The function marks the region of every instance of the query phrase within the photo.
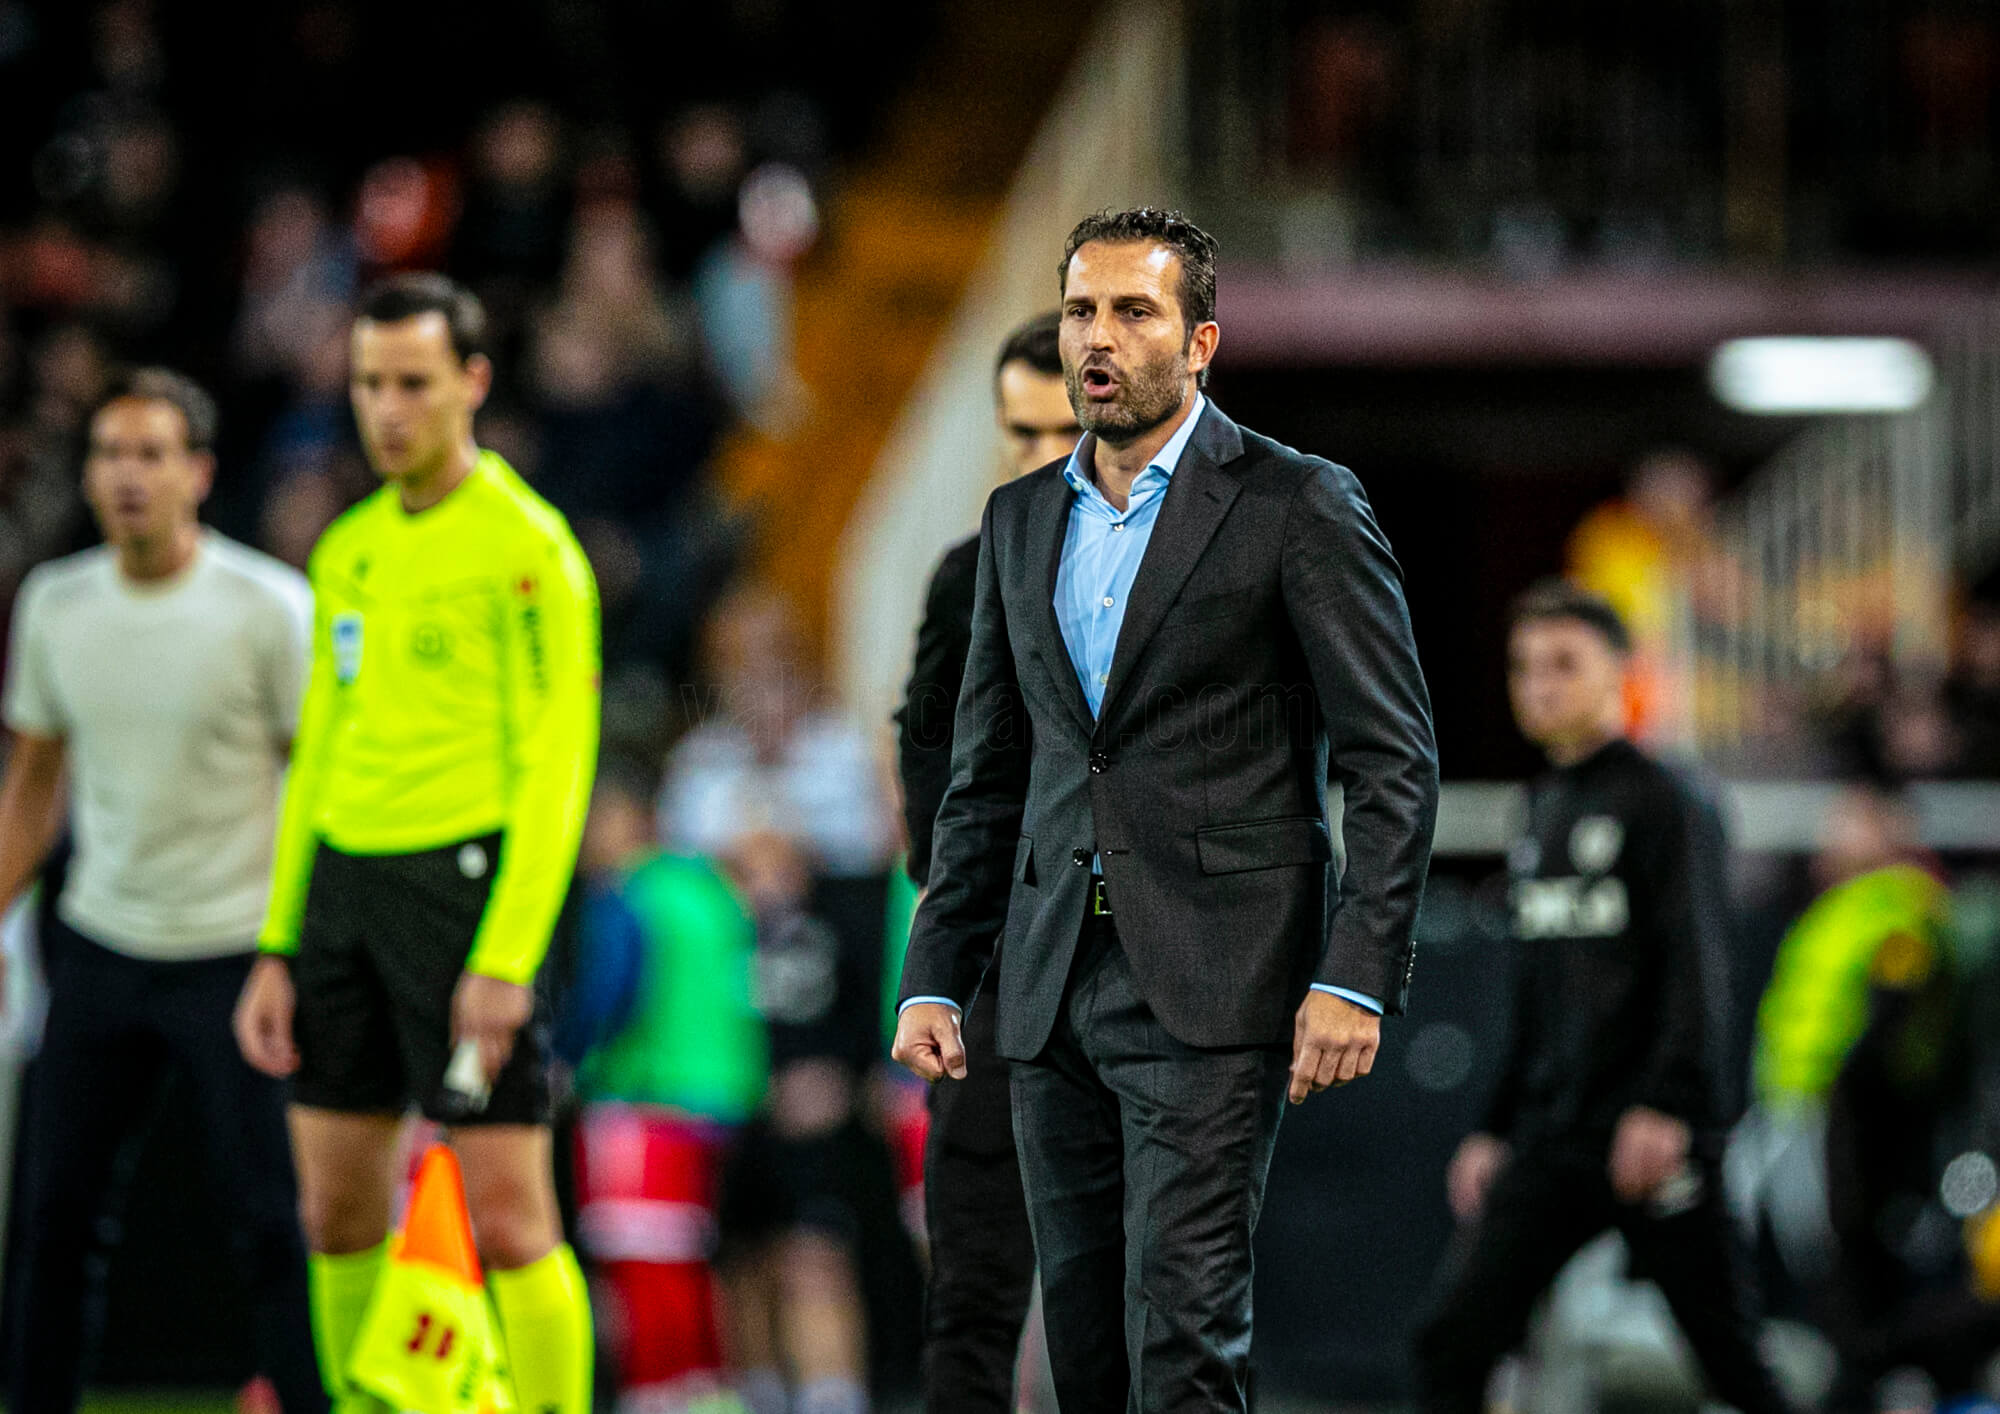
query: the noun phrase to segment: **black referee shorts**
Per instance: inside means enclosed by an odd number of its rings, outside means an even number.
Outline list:
[[[451,1002],[499,867],[502,838],[497,834],[408,855],[351,856],[321,844],[316,854],[293,973],[297,998],[293,1029],[301,1063],[293,1078],[292,1099],[298,1104],[337,1111],[399,1114],[415,1103],[429,1119],[465,1124],[547,1124],[551,1114],[549,1075],[550,1007],[545,987],[537,983],[534,1012],[517,1036],[511,1058],[495,1080],[487,1108],[469,1119],[452,1115],[443,1104],[442,1079],[451,1054]]]

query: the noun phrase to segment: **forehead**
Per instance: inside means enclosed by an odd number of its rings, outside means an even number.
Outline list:
[[[1138,240],[1132,241],[1093,241],[1085,243],[1072,255],[1066,272],[1065,295],[1072,298],[1081,293],[1105,298],[1134,293],[1169,300],[1176,298],[1181,256],[1167,245],[1155,241]]]
[[[353,331],[352,350],[356,364],[405,366],[414,365],[456,364],[448,322],[442,312],[426,311],[401,320],[390,322],[378,322],[364,317],[356,320]]]
[[[1069,412],[1066,388],[1061,374],[1043,374],[1024,361],[1017,359],[1009,362],[1001,368],[998,379],[999,399],[1003,413],[1011,418],[1025,418],[1037,415],[1058,404],[1067,421]]]
[[[188,431],[184,416],[179,408],[165,399],[133,396],[115,399],[99,410],[93,419],[91,432],[94,440],[107,439],[161,441],[185,444]]]
[[[1581,620],[1568,618],[1530,619],[1515,626],[1510,635],[1510,647],[1514,654],[1524,656],[1549,655],[1561,653],[1615,660],[1617,655],[1599,630]]]

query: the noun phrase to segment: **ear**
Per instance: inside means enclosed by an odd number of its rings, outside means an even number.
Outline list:
[[[1219,324],[1212,319],[1197,325],[1190,335],[1188,350],[1188,371],[1190,375],[1198,374],[1210,365],[1218,348],[1220,335]]]
[[[195,478],[196,504],[202,504],[207,500],[213,488],[216,465],[216,459],[213,452],[204,452],[191,454],[189,459]]]
[[[470,406],[475,412],[482,407],[490,394],[492,388],[494,373],[492,362],[484,354],[475,354],[466,360],[465,371],[470,387]]]

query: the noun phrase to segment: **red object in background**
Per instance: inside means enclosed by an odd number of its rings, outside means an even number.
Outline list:
[[[924,1219],[924,1159],[929,1123],[926,1088],[912,1080],[908,1083],[893,1083],[885,1105],[886,1136],[892,1153],[902,1216],[905,1226],[920,1244],[926,1240],[927,1231]]]
[[[607,1103],[588,1106],[577,1129],[576,1170],[580,1240],[604,1300],[607,1341],[618,1363],[620,1388],[686,1397],[720,1385],[722,1361],[711,1260],[717,1236],[716,1187],[726,1132],[716,1125],[664,1108]]]
[[[436,268],[443,263],[460,212],[456,175],[449,163],[394,156],[375,163],[362,178],[354,218],[355,235],[363,263],[377,270]]]

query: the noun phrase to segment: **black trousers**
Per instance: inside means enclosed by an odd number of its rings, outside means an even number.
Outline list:
[[[1036,1061],[1011,1067],[1014,1123],[1041,1277],[1049,1350],[1058,1400],[1066,1414],[1246,1411],[1251,1339],[1252,1242],[1284,1100],[1290,1055],[1281,1047],[1205,1050],[1185,1045],[1168,1033],[1139,994],[1115,929],[1106,921],[1087,919],[1054,1033]]]
[[[1033,1291],[1035,1256],[1012,1126],[1008,1062],[997,1054],[993,987],[984,987],[967,1012],[962,1030],[969,1072],[963,1081],[941,1081],[930,1090],[930,1121],[925,1156],[925,1201],[932,1270],[925,1312],[924,1397],[929,1414],[1005,1414],[1014,1408],[1013,1378],[1021,1334]]]
[[[79,1402],[87,1351],[101,1318],[101,1271],[96,1238],[100,1217],[119,1201],[114,1178],[128,1167],[120,1161],[142,1140],[171,1069],[188,1080],[209,1159],[205,1177],[250,1305],[254,1348],[259,1367],[272,1379],[287,1414],[320,1414],[327,1406],[315,1359],[307,1298],[306,1254],[298,1220],[283,1082],[257,1073],[240,1057],[230,1019],[253,958],[244,955],[184,962],[141,961],[112,952],[58,923],[47,940],[50,1002],[41,1050],[31,1070],[21,1137],[23,1184],[17,1253],[22,1289],[7,1404],[10,1414],[70,1414]]]
[[[1492,1366],[1520,1343],[1536,1300],[1575,1252],[1596,1235],[1614,1227],[1625,1237],[1636,1273],[1658,1284],[1717,1398],[1748,1414],[1782,1414],[1789,1406],[1757,1352],[1757,1306],[1726,1210],[1715,1164],[1692,1163],[1693,1187],[1673,1194],[1673,1203],[1626,1205],[1610,1190],[1605,1145],[1579,1142],[1530,1148],[1514,1157],[1495,1180],[1479,1220],[1462,1228],[1444,1269],[1431,1313],[1420,1329],[1416,1351],[1418,1408],[1426,1414],[1479,1414]]]

